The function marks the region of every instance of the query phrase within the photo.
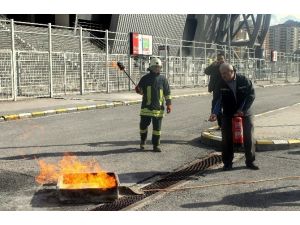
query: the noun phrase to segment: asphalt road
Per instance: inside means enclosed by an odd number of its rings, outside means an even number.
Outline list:
[[[177,99],[173,100],[174,110],[172,114],[166,116],[163,122],[162,139],[163,153],[154,153],[150,151],[141,152],[137,149],[139,141],[138,115],[139,111],[139,105],[119,107],[99,110],[57,115],[47,117],[7,122],[0,123],[0,152],[0,210],[75,210],[86,209],[85,205],[75,206],[61,206],[55,199],[52,192],[42,191],[46,188],[35,185],[34,178],[38,172],[36,158],[42,158],[49,162],[57,162],[67,152],[75,154],[83,160],[94,158],[99,161],[102,167],[108,171],[113,171],[118,173],[121,183],[127,185],[136,183],[154,175],[171,171],[196,158],[204,155],[214,150],[201,147],[197,141],[202,130],[212,125],[205,121],[209,116],[211,96],[202,96]],[[300,102],[300,91],[299,86],[290,86],[286,87],[258,88],[256,101],[253,109],[256,114]]]
[[[156,211],[167,210],[169,211],[174,210],[180,211],[187,210],[197,210],[228,211],[235,210],[240,211],[249,210],[253,211],[257,210],[286,211],[300,211],[300,179],[296,180],[286,180],[271,182],[242,185],[224,186],[212,187],[201,189],[186,190],[169,193],[158,200],[148,201],[146,205],[138,209],[141,210],[152,210]],[[272,152],[264,152],[260,153],[257,160],[260,167],[259,171],[246,170],[243,159],[234,165],[234,170],[225,172],[220,169],[208,171],[194,179],[180,188],[210,184],[248,180],[254,180],[271,179],[289,176],[300,176],[300,148],[296,149]]]

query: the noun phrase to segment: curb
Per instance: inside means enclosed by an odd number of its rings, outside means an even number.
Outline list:
[[[300,139],[275,140],[259,139],[257,139],[255,144],[256,146],[256,150],[259,151],[282,150],[283,150],[295,148],[300,146]],[[206,145],[210,147],[214,147],[218,149],[221,149],[221,145],[222,137],[217,135],[213,133],[213,128],[209,128],[208,130],[202,132],[201,135],[201,142]]]
[[[75,112],[79,112],[89,110],[101,109],[110,108],[121,106],[125,106],[134,105],[142,102],[142,100],[130,100],[128,101],[116,101],[103,104],[91,105],[81,106],[66,108],[57,108],[59,109],[41,111],[31,112],[16,114],[11,114],[0,116],[0,122],[16,120],[18,120],[26,118],[33,118],[46,116],[58,114],[70,113]],[[207,92],[204,92],[200,93],[195,93],[191,94],[177,95],[172,97],[173,99],[178,98],[189,97],[202,96],[209,95],[211,94]]]
[[[275,83],[271,84],[261,85],[255,85],[258,87],[265,88],[270,87],[274,87],[289,86],[293,86],[300,85],[300,84],[298,81],[297,83],[293,82],[291,83],[283,83],[273,84]]]

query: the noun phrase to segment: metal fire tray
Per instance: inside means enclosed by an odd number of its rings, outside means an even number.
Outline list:
[[[109,171],[108,175],[114,177],[116,181],[116,186],[112,188],[103,189],[97,188],[92,188],[90,187],[74,189],[68,189],[64,183],[64,176],[69,175],[75,175],[73,174],[65,174],[58,179],[57,188],[58,195],[59,199],[60,202],[65,203],[75,203],[79,204],[84,203],[104,203],[111,202],[117,199],[118,199],[119,195],[119,189],[118,191],[119,183],[118,176],[114,173]],[[88,173],[80,173],[80,175],[86,174]]]

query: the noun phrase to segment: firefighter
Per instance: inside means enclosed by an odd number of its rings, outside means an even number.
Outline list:
[[[149,73],[142,77],[135,89],[137,93],[143,95],[140,114],[140,136],[141,140],[140,145],[140,149],[144,151],[148,132],[148,127],[152,120],[153,129],[152,134],[152,138],[153,150],[157,152],[161,152],[160,142],[162,119],[164,115],[164,102],[166,102],[167,113],[170,113],[172,109],[170,88],[167,80],[165,76],[160,75],[162,64],[161,60],[158,58],[152,58],[150,61],[149,70],[148,68]]]
[[[260,169],[254,164],[255,158],[255,149],[253,135],[254,130],[252,113],[250,109],[255,98],[255,92],[251,81],[244,76],[236,73],[232,65],[224,63],[220,66],[220,70],[222,78],[220,85],[220,92],[219,96],[215,96],[214,100],[216,103],[209,119],[209,121],[216,121],[218,115],[223,108],[222,117],[222,160],[224,164],[223,170],[232,170],[232,163],[234,156],[234,150],[232,130],[232,119],[234,116],[238,116],[242,117],[243,123],[244,143],[246,162],[246,167],[250,169],[256,170]]]
[[[221,64],[225,62],[225,57],[223,53],[219,53],[217,56],[217,60],[208,66],[205,70],[204,73],[210,76],[208,87],[208,90],[210,93],[213,92],[212,109],[211,109],[212,111],[214,107],[217,99],[216,95],[217,96],[219,96],[219,87],[222,79],[221,76],[219,69]],[[221,114],[217,116],[217,120],[219,128],[220,130],[221,126]]]

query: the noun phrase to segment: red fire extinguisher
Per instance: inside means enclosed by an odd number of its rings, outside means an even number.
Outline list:
[[[243,121],[242,117],[237,116],[232,118],[232,129],[233,139],[233,143],[235,147],[243,147],[244,142],[243,133]]]

